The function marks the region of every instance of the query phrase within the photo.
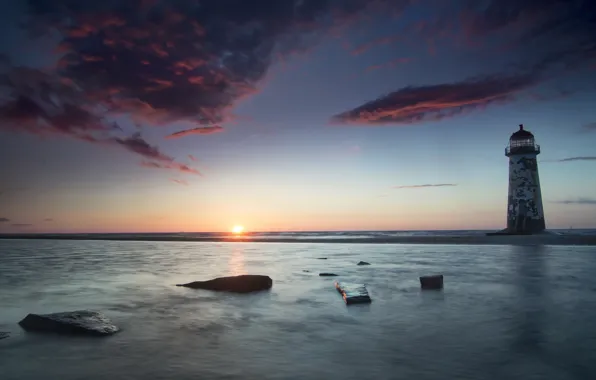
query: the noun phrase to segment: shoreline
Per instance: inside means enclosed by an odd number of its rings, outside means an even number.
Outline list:
[[[21,235],[15,234],[13,235],[0,235],[0,240],[66,240],[121,241],[154,242],[194,242],[227,243],[307,243],[312,244],[316,243],[329,244],[440,244],[447,245],[451,244],[460,245],[569,245],[596,246],[596,236],[582,235],[499,235],[487,236],[483,235],[455,236],[410,236],[379,238],[331,238],[327,239],[307,238],[300,239],[292,238],[229,237],[199,237],[177,236],[113,236],[71,235],[45,235],[41,234]]]

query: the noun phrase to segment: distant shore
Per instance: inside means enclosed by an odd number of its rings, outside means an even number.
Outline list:
[[[6,234],[0,235],[0,239],[57,240],[87,240],[165,242],[206,242],[229,243],[327,243],[360,244],[445,244],[488,245],[573,245],[596,246],[596,236],[582,235],[557,235],[553,234],[535,235],[514,235],[492,236],[477,235],[465,236],[411,236],[364,238],[327,238],[323,239],[311,238],[270,238],[243,236],[202,237],[182,236],[125,236],[93,234],[85,235],[78,235],[56,234],[52,235],[40,234]]]

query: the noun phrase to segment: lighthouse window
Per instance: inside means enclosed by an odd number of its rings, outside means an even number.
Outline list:
[[[511,147],[516,147],[533,146],[534,144],[534,140],[529,138],[528,139],[518,140],[512,140],[511,143]]]

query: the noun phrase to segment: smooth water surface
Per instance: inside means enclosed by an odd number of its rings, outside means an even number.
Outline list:
[[[596,372],[596,249],[592,247],[336,244],[215,243],[64,241],[12,241],[0,241],[0,331],[10,331],[11,337],[0,341],[0,379],[53,379],[343,379],[593,379]],[[29,312],[46,313],[86,308],[102,311],[124,330],[109,338],[80,338],[24,333],[16,323]],[[246,273],[270,275],[275,282],[271,291],[247,295],[236,295],[174,287],[178,283]],[[374,303],[347,307],[334,287],[334,279],[366,284]],[[418,275],[444,273],[445,290],[420,292]],[[336,278],[318,277],[319,271],[341,274]],[[356,266],[359,260],[369,261],[371,266]]]

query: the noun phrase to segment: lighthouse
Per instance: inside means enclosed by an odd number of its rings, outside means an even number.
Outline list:
[[[507,225],[505,232],[509,234],[532,234],[541,232],[545,230],[545,222],[537,162],[537,156],[540,152],[540,146],[535,143],[534,135],[529,131],[525,130],[523,125],[519,125],[519,130],[512,134],[504,153],[509,159],[509,185],[508,192]]]

